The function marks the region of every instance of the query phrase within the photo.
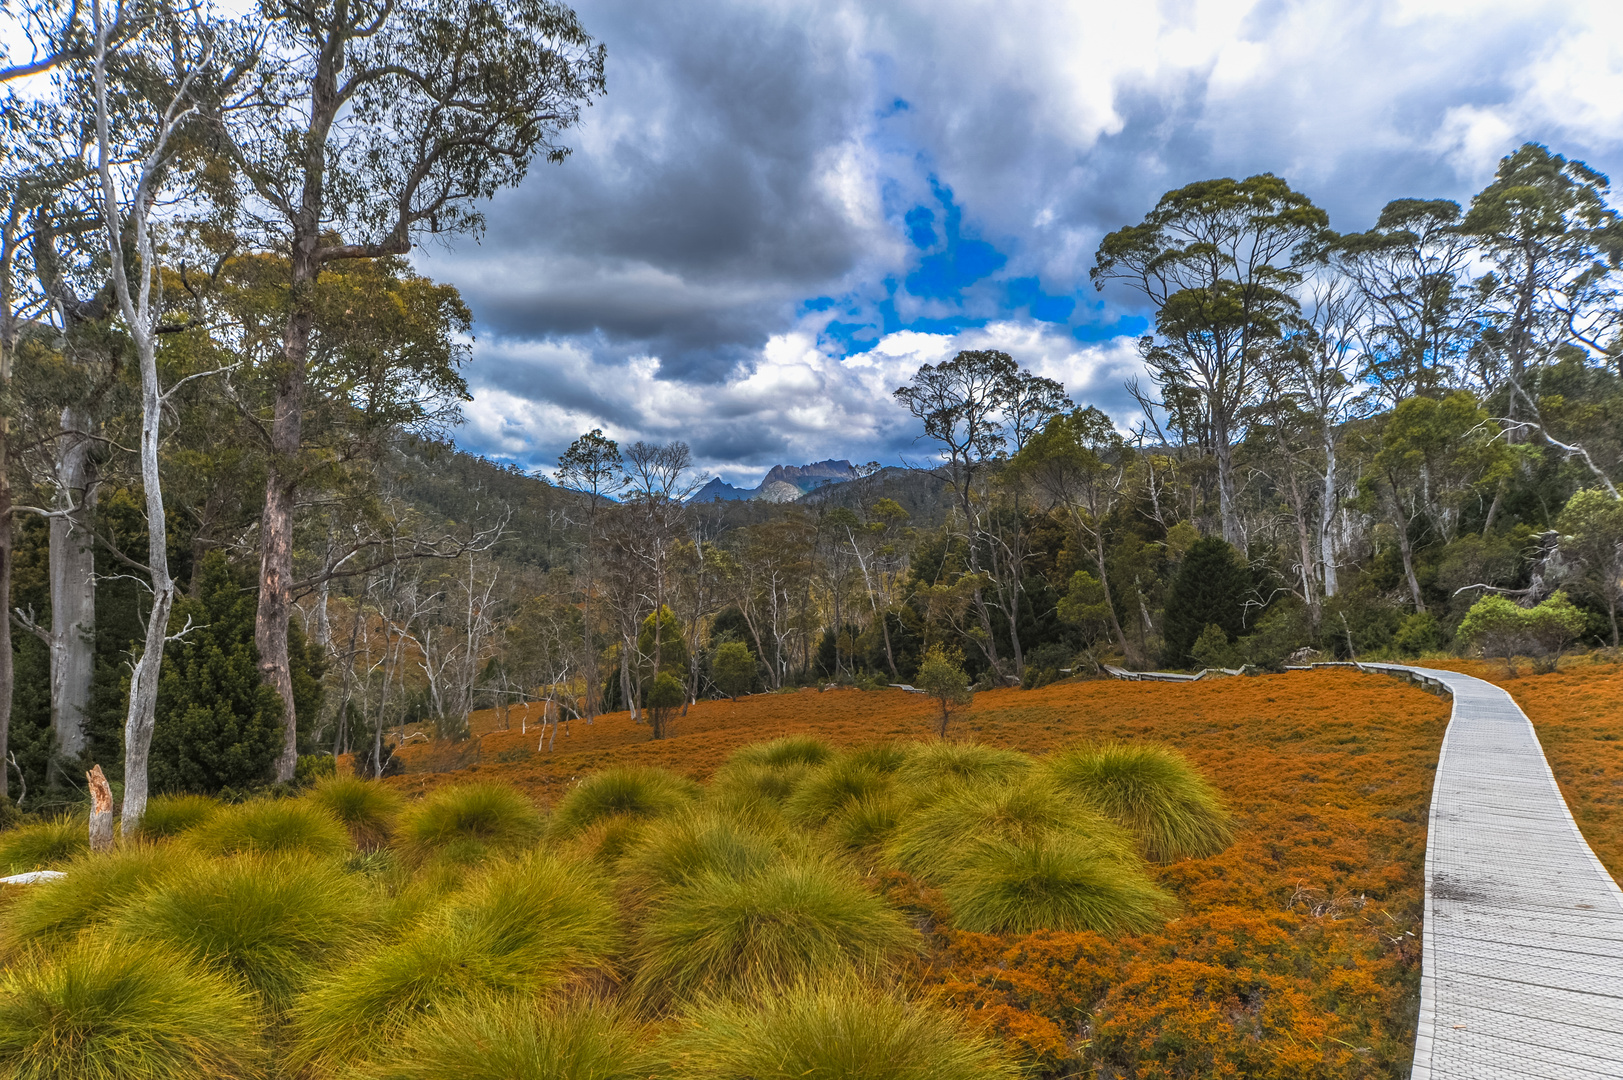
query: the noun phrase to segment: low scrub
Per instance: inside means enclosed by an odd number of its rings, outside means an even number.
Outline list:
[[[228,978],[196,967],[182,951],[148,945],[117,943],[105,938],[85,938],[56,954],[42,954],[12,966],[0,978],[0,1075],[10,1080],[215,1080],[257,1077],[263,1059],[253,1001]]]
[[[1173,903],[1136,865],[1086,849],[1060,835],[1013,841],[988,840],[971,845],[958,870],[944,884],[943,891],[957,928],[982,933],[1028,933],[1039,930],[1088,930],[1106,934],[1147,931],[1162,924]]]
[[[346,826],[355,845],[361,851],[373,851],[387,844],[391,838],[404,803],[400,796],[387,786],[376,781],[347,776],[325,780],[306,796],[309,801],[325,810]]]
[[[727,995],[786,987],[800,981],[855,971],[878,971],[892,961],[922,946],[920,937],[899,914],[843,870],[824,861],[783,860],[746,878],[711,872],[669,892],[650,913],[639,937],[634,985],[640,997],[653,1004],[688,1001],[706,995]]]
[[[552,829],[558,836],[571,837],[612,816],[648,820],[668,817],[696,801],[700,793],[699,787],[691,781],[661,769],[649,768],[614,768],[590,775],[572,788],[559,802],[554,810]]]
[[[543,831],[541,815],[521,792],[502,784],[482,783],[451,786],[435,791],[407,812],[400,826],[399,847],[407,860],[418,864],[435,857],[449,862],[473,864],[494,856],[518,853],[536,844]]]
[[[852,981],[835,979],[801,984],[751,1002],[715,1002],[688,1013],[678,1031],[660,1048],[672,1080],[1004,1080],[1015,1075],[990,1042],[969,1032],[956,1016],[937,1007],[908,1000]]]
[[[111,853],[94,855],[86,853],[64,867],[65,878],[35,883],[22,892],[6,914],[3,936],[8,952],[11,947],[33,943],[63,943],[85,929],[117,915],[125,904],[179,867],[203,861],[196,853],[170,845],[129,844]]]
[[[651,1075],[644,1037],[636,1025],[614,1009],[590,1000],[562,1006],[540,1005],[530,1000],[481,996],[439,1012],[413,1025],[383,1060],[358,1075],[366,1080],[641,1080]]]
[[[149,800],[140,821],[139,832],[141,836],[151,838],[165,838],[179,835],[201,825],[213,817],[221,808],[220,802],[210,796],[191,794],[170,794],[156,796]]]
[[[205,854],[226,855],[249,852],[270,853],[301,852],[320,857],[336,857],[350,850],[349,834],[332,815],[321,808],[299,800],[258,800],[226,808],[186,834],[186,842]]]
[[[241,980],[261,996],[271,1012],[282,1012],[313,975],[365,938],[372,922],[373,901],[361,881],[332,862],[301,854],[247,854],[225,859],[193,861],[173,871],[122,910],[114,925],[121,938],[157,941],[203,959],[210,966]]]
[[[1139,836],[1150,859],[1160,862],[1212,856],[1227,847],[1232,837],[1228,814],[1214,788],[1177,751],[1165,746],[1114,743],[1096,747],[1071,749],[1055,754],[1045,762],[1045,770],[1054,781]]]
[[[0,832],[0,876],[16,874],[46,869],[58,869],[88,849],[88,823],[83,817],[67,816]]]

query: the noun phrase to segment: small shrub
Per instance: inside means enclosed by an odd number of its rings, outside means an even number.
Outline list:
[[[83,929],[113,917],[135,896],[182,865],[200,858],[194,853],[169,845],[128,845],[106,854],[82,855],[64,867],[67,877],[34,884],[21,894],[4,919],[6,944],[65,942]]]
[[[560,836],[571,836],[604,819],[616,815],[650,820],[667,817],[695,801],[700,793],[699,785],[662,769],[641,767],[607,769],[589,776],[570,790],[555,807],[552,828]]]
[[[665,1074],[678,1080],[978,1080],[1003,1080],[1016,1075],[987,1041],[968,1032],[956,1016],[938,1007],[916,1002],[848,980],[833,980],[814,985],[803,982],[784,993],[749,1002],[713,1001],[687,1014],[681,1027],[660,1049],[670,1064]]]
[[[796,735],[747,746],[734,753],[728,760],[727,765],[744,764],[761,765],[777,768],[798,765],[816,766],[824,763],[834,756],[834,749],[823,741],[814,737]]]
[[[527,798],[510,786],[496,783],[461,784],[436,790],[406,813],[399,829],[401,853],[410,861],[420,863],[434,856],[452,862],[473,864],[494,855],[514,853],[534,845],[542,833],[542,818]]]
[[[36,962],[15,964],[0,977],[0,1075],[10,1080],[215,1080],[258,1076],[261,1053],[251,1000],[229,980],[193,966],[184,953],[147,945],[116,944],[108,940],[84,939],[59,953],[39,956]]]
[[[1018,842],[986,841],[973,845],[942,889],[958,928],[975,932],[1024,934],[1039,930],[1114,932],[1141,932],[1159,926],[1172,903],[1136,866],[1074,845],[1063,837],[1046,837]]]
[[[947,781],[973,782],[1000,782],[1017,778],[1031,769],[1032,761],[1028,756],[1019,752],[972,743],[954,743],[938,742],[918,745],[896,772],[898,779],[909,785],[921,788]]]
[[[320,807],[296,800],[261,800],[223,808],[208,821],[187,832],[187,842],[206,854],[225,855],[246,852],[302,852],[325,857],[336,857],[348,851],[350,844],[347,832],[332,815]]]
[[[85,817],[67,816],[44,822],[17,827],[0,834],[0,876],[59,868],[88,849],[88,825]]]
[[[329,753],[299,754],[295,764],[294,786],[300,788],[309,788],[331,780],[337,776],[337,760]]]
[[[817,828],[848,804],[862,798],[877,795],[888,789],[890,781],[887,776],[867,766],[843,757],[837,757],[811,771],[785,804],[785,813],[790,820],[804,827]]]
[[[951,713],[969,704],[974,696],[968,678],[961,666],[962,658],[961,653],[947,651],[939,645],[932,645],[922,659],[915,677],[918,687],[933,699],[939,712],[938,734],[942,739],[946,737]]]
[[[145,837],[159,838],[172,837],[188,831],[210,820],[221,807],[220,802],[210,796],[193,794],[158,795],[150,799],[140,821],[139,834]]]
[[[784,987],[800,981],[855,970],[875,970],[920,945],[920,939],[902,917],[846,873],[830,865],[812,860],[783,860],[747,878],[709,873],[669,892],[649,916],[638,941],[635,989],[644,999],[655,1003],[690,1000],[705,994],[729,994]]]
[[[605,884],[586,866],[533,852],[518,862],[494,866],[426,919],[409,936],[319,980],[298,1000],[293,1013],[299,1040],[290,1064],[293,1072],[308,1065],[329,1069],[364,1058],[370,1048],[389,1043],[422,1014],[487,994],[532,996],[557,987],[579,974],[603,970],[619,946],[618,919]]]
[[[444,1010],[410,1027],[379,1064],[360,1074],[369,1080],[640,1080],[651,1074],[642,1045],[644,1040],[637,1026],[610,1008],[588,1001],[562,1007],[539,1006],[531,1001],[481,996]]]
[[[208,965],[246,982],[274,1013],[282,1011],[318,968],[330,963],[339,948],[365,934],[370,920],[370,897],[361,882],[334,863],[303,855],[249,855],[194,862],[168,875],[158,885],[124,908],[114,927],[123,938],[154,940],[201,958]]]
[[[350,776],[329,779],[318,786],[306,797],[314,804],[324,809],[346,826],[356,847],[363,851],[371,851],[388,844],[404,802],[399,795],[383,784]]]
[[[1231,843],[1229,816],[1214,788],[1176,750],[1160,745],[1106,744],[1098,747],[1067,750],[1049,757],[1044,769],[1057,784],[1086,801],[1099,812],[1138,835],[1150,859],[1163,862],[1214,855]]]

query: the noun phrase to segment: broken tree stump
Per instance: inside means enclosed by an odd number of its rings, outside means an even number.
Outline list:
[[[110,852],[113,848],[113,803],[111,789],[99,765],[95,765],[87,774],[92,803],[92,810],[89,820],[89,845],[92,852]]]

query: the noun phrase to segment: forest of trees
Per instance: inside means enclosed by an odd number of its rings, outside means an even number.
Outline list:
[[[928,469],[879,468],[787,504],[690,501],[704,480],[683,443],[620,445],[595,429],[573,442],[550,482],[454,450],[472,317],[454,287],[421,277],[404,257],[424,235],[477,232],[480,204],[542,157],[562,163],[565,135],[603,87],[603,53],[568,8],[543,0],[437,0],[406,10],[384,3],[267,6],[275,18],[230,21],[199,8],[36,2],[20,7],[38,51],[1,72],[7,94],[0,178],[0,596],[0,790],[34,808],[79,799],[84,768],[98,762],[121,787],[125,820],[140,818],[148,790],[242,791],[298,779],[301,759],[352,752],[362,772],[384,772],[404,738],[465,739],[472,709],[542,702],[550,725],[628,708],[663,738],[695,698],[821,685],[913,682],[926,653],[983,686],[1026,685],[1122,665],[1277,667],[1302,650],[1358,659],[1465,648],[1550,655],[1576,640],[1616,649],[1623,588],[1622,228],[1605,177],[1538,144],[1516,149],[1470,203],[1400,197],[1364,232],[1339,233],[1309,198],[1272,174],[1189,184],[1101,242],[1092,276],[1153,308],[1137,417],[1125,426],[999,351],[968,351],[920,370],[895,393],[936,460]]]

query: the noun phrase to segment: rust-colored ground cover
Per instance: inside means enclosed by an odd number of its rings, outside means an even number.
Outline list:
[[[1041,1074],[1152,1077],[1363,1077],[1407,1075],[1416,1009],[1425,813],[1448,704],[1386,676],[1323,670],[1191,684],[1089,682],[983,693],[953,723],[950,735],[1039,753],[1075,740],[1155,740],[1178,746],[1222,792],[1235,815],[1236,841],[1226,853],[1163,867],[1156,874],[1181,902],[1179,914],[1157,933],[1111,940],[1089,933],[993,937],[945,930],[939,897],[899,874],[884,875],[880,884],[930,931],[933,950],[917,974],[926,986],[1003,1035]],[[572,779],[610,764],[653,764],[703,779],[737,747],[788,733],[812,733],[840,746],[929,735],[930,702],[905,692],[841,690],[700,703],[674,725],[674,737],[656,744],[622,712],[558,736],[556,752],[536,754],[536,730],[492,732],[493,715],[476,716],[480,761],[468,771],[403,775],[394,782],[410,793],[469,775],[510,781],[550,805]],[[413,747],[414,760],[444,751]]]
[[[1423,665],[1458,671],[1494,682],[1507,690],[1532,721],[1556,779],[1585,838],[1613,876],[1623,881],[1623,665],[1597,655],[1570,658],[1557,673],[1533,674],[1524,660],[1518,678],[1507,678],[1504,663],[1471,660],[1425,661]]]

